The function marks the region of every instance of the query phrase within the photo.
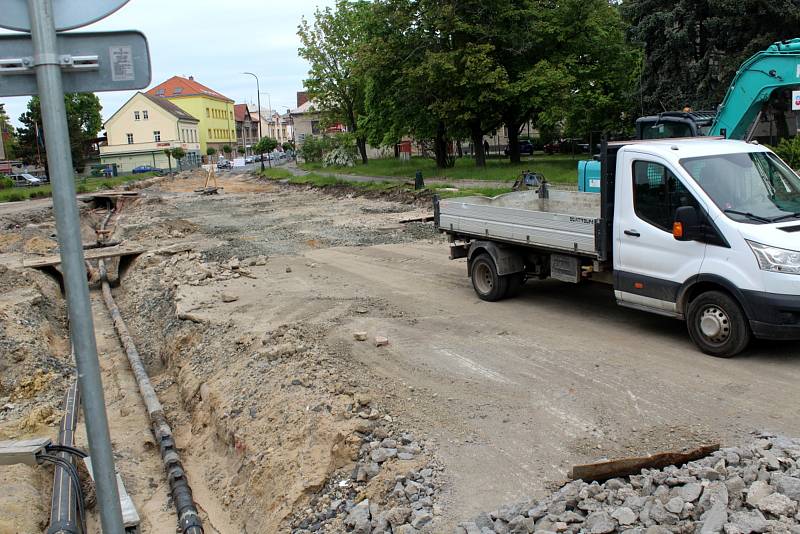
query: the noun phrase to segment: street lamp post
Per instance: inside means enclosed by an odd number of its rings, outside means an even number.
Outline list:
[[[253,73],[247,72],[242,73],[244,74],[253,76],[256,80],[257,88],[257,96],[258,114],[259,122],[258,126],[259,134],[259,144],[263,137],[262,130],[262,111],[260,101],[260,86],[258,77]],[[265,167],[263,161],[263,152],[260,151],[261,171],[265,171]]]

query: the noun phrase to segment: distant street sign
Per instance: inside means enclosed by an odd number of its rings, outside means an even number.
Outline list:
[[[792,110],[800,110],[800,91],[793,91],[792,94]]]
[[[145,36],[137,31],[122,31],[118,32],[64,33],[57,35],[58,59],[62,68],[64,92],[98,92],[143,89],[151,83],[151,72],[148,45]],[[38,95],[33,46],[30,35],[10,34],[0,36],[0,97]]]
[[[53,0],[53,14],[57,31],[69,30],[85,26],[102,19],[117,11],[130,0]],[[2,9],[0,9],[0,27],[20,31],[28,32],[31,28],[27,4],[27,0],[2,0]]]

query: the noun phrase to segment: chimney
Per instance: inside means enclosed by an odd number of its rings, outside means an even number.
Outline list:
[[[194,81],[194,76],[192,75],[190,75],[188,79],[191,81]]]
[[[308,95],[306,91],[300,91],[298,92],[297,93],[297,106],[298,108],[308,101]]]

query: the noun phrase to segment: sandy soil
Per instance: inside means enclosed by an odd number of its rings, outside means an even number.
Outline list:
[[[483,303],[472,292],[463,261],[448,261],[446,242],[425,225],[401,225],[399,221],[428,214],[428,206],[265,183],[230,174],[222,178],[223,194],[203,197],[192,192],[203,184],[202,177],[165,181],[123,211],[117,236],[143,244],[152,252],[139,258],[115,294],[175,429],[198,503],[215,532],[288,532],[287,520],[309,506],[336,474],[352,468],[361,433],[378,425],[390,432],[413,431],[444,466],[444,482],[431,532],[448,532],[455,523],[506,503],[537,495],[564,478],[572,465],[607,457],[653,452],[714,441],[739,445],[756,429],[796,435],[800,411],[794,399],[800,374],[800,354],[795,343],[757,343],[745,356],[721,361],[700,354],[692,346],[681,323],[617,307],[607,288],[546,282],[528,283],[519,298],[499,303]],[[103,306],[96,295],[94,305],[108,407],[119,468],[143,519],[144,533],[174,531],[174,516],[142,404]],[[6,294],[4,323],[35,312],[32,332],[50,327],[54,342],[34,350],[24,375],[0,384],[0,407],[38,366],[53,374],[40,352],[65,349],[59,310],[36,309],[23,294]],[[15,499],[0,498],[0,518],[24,499],[40,503],[25,525],[46,525],[48,477],[27,467],[12,475]],[[14,225],[0,242],[0,263],[17,268],[27,242],[43,250],[53,231],[46,217],[29,226],[14,212]],[[19,424],[43,404],[55,409],[71,374],[61,369],[50,393],[38,392],[11,411],[0,411],[0,438],[20,436]],[[353,339],[357,331],[389,337],[388,348]],[[24,287],[46,286],[41,298],[63,308],[47,282],[27,280]],[[372,422],[353,415],[363,401],[380,416]],[[35,432],[55,432],[46,420],[33,427]],[[6,368],[13,369],[11,355],[2,355]]]

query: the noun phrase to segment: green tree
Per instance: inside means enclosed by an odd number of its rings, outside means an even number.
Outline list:
[[[456,81],[446,79],[453,69],[436,54],[447,47],[448,36],[438,33],[436,17],[422,0],[384,0],[374,3],[367,31],[366,45],[359,49],[358,74],[367,80],[365,91],[365,113],[360,123],[372,145],[393,146],[405,137],[411,137],[432,148],[437,167],[446,168],[455,164],[449,148],[454,136],[463,137],[466,132],[458,131],[458,126],[453,119],[454,114],[443,103]],[[437,71],[437,64],[448,69]]]
[[[232,154],[232,148],[230,145],[226,144],[222,146],[222,152],[225,154],[226,158],[230,159],[230,155]]]
[[[86,163],[90,141],[95,138],[102,127],[101,106],[99,99],[96,95],[88,93],[71,93],[65,95],[65,102],[73,165],[76,170],[81,171]],[[21,127],[18,133],[19,155],[25,162],[34,162],[37,158],[37,145],[44,161],[46,158],[46,148],[42,129],[41,108],[38,97],[34,97],[28,102],[27,111],[20,116]]]
[[[173,173],[172,168],[172,150],[168,148],[163,150],[164,154],[167,156],[168,160],[169,171],[169,175],[172,176]]]
[[[363,46],[372,9],[371,3],[364,0],[337,0],[335,9],[327,8],[315,11],[313,26],[303,17],[297,31],[302,43],[298,54],[309,62],[310,68],[305,85],[318,110],[325,115],[330,122],[345,122],[349,132],[356,135],[358,147],[363,163],[367,163],[366,141],[359,128],[359,122],[364,112],[364,100],[365,78],[357,74],[358,50]]]
[[[245,155],[246,153],[245,147],[243,146],[238,146],[236,150],[239,155]]]
[[[555,24],[558,29],[558,41],[566,55],[561,63],[573,79],[568,97],[565,102],[565,128],[568,136],[587,138],[591,141],[593,132],[631,133],[637,111],[639,73],[641,62],[641,52],[638,46],[631,45],[626,39],[627,24],[623,21],[618,6],[610,3],[606,0],[563,0],[555,12],[556,16]]]
[[[185,158],[186,154],[185,150],[181,147],[176,147],[171,149],[170,154],[176,161],[180,171],[181,164],[181,160]]]
[[[678,109],[688,106],[698,109],[715,109],[721,102],[738,68],[745,59],[776,41],[797,37],[797,29],[800,24],[800,10],[795,0],[774,0],[767,2],[760,0],[626,0],[622,5],[623,14],[631,24],[630,39],[643,45],[644,55],[640,97],[640,112],[645,114]]]
[[[253,149],[261,155],[265,154],[269,155],[278,145],[278,141],[276,139],[269,137],[263,137],[254,145]],[[271,159],[268,159],[269,165],[271,168]]]
[[[209,163],[213,163],[213,156],[217,154],[217,150],[216,149],[212,147],[208,147],[206,151],[206,154],[209,158]]]
[[[16,137],[15,130],[8,120],[8,117],[2,104],[0,104],[0,142],[3,145],[0,153],[4,153],[7,160],[11,160],[16,158]]]

